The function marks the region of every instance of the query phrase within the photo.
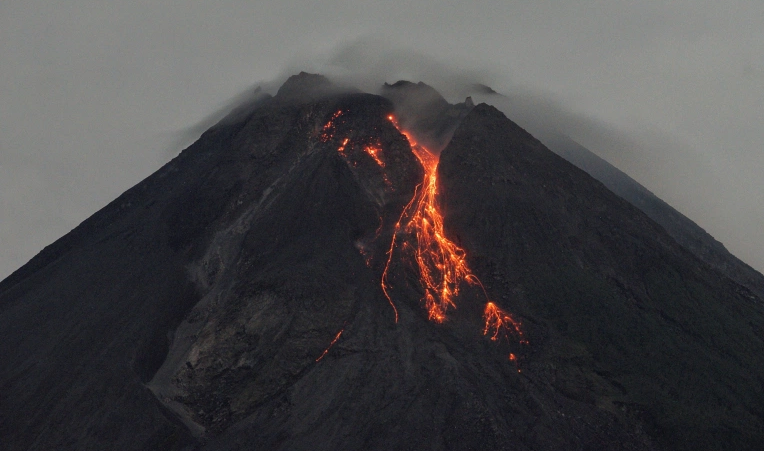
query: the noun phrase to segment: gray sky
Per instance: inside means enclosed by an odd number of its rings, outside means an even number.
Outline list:
[[[764,85],[764,1],[604,1],[372,1],[358,0],[253,2],[240,0],[190,1],[1,0],[0,13],[0,279],[8,275],[42,249],[174,156],[187,131],[227,104],[230,98],[263,80],[279,80],[298,70],[320,70],[340,75],[346,69],[367,81],[423,80],[447,91],[451,83],[477,78],[506,93],[524,92],[525,98],[555,113],[554,122],[697,222],[737,255],[759,270],[764,269]]]

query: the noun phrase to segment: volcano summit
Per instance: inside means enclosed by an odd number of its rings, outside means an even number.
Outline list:
[[[340,90],[322,76],[301,73],[288,79],[275,96],[263,95],[235,110],[180,155],[47,248],[0,284],[0,449],[239,450],[365,450],[758,449],[764,437],[764,277],[747,271],[744,285],[683,244],[648,215],[558,155],[490,105],[450,104],[428,85],[402,82],[384,86],[380,95]]]

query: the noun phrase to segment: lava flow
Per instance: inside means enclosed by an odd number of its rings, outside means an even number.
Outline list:
[[[321,360],[329,351],[333,345],[337,342],[344,331],[343,327],[336,335],[329,345],[323,352],[315,361],[317,362]]]
[[[392,305],[388,290],[390,286],[387,280],[388,269],[396,243],[396,237],[400,231],[417,237],[415,244],[403,243],[402,247],[403,251],[412,254],[420,272],[420,282],[425,292],[423,299],[430,320],[440,323],[446,321],[448,309],[456,308],[455,298],[459,293],[461,282],[479,285],[485,295],[485,289],[479,280],[470,270],[467,264],[465,251],[445,236],[443,220],[437,204],[437,172],[439,156],[416,142],[411,135],[402,129],[393,116],[387,117],[407,139],[413,152],[425,169],[425,179],[417,189],[413,198],[405,208],[396,226],[388,257],[388,261],[383,273],[382,288]],[[519,337],[521,343],[526,343],[519,323],[507,313],[500,309],[492,302],[488,300],[484,315],[484,335],[491,335],[491,339],[495,341],[503,334],[513,333]],[[514,354],[510,354],[510,360],[515,360]]]
[[[512,316],[498,307],[495,303],[489,301],[486,305],[484,312],[485,327],[483,332],[487,337],[490,333],[492,341],[498,341],[501,337],[503,332],[505,337],[508,330],[514,332],[520,339],[520,343],[527,344],[527,342],[524,338],[523,333],[520,327],[520,323],[512,318]],[[511,354],[509,359],[514,360],[514,354]]]
[[[390,257],[395,246],[396,236],[400,232],[415,236],[415,244],[404,242],[402,247],[404,252],[410,253],[419,269],[421,286],[424,290],[423,301],[428,312],[429,319],[439,323],[445,322],[448,309],[456,308],[455,299],[459,292],[461,282],[479,283],[466,265],[466,252],[446,237],[444,232],[443,219],[437,207],[436,197],[437,193],[437,176],[438,156],[416,142],[411,135],[401,129],[393,116],[387,117],[408,140],[412,150],[425,170],[425,177],[411,201],[404,210],[397,224],[390,250]],[[382,286],[389,300],[387,274],[387,266],[383,274]]]
[[[445,236],[443,218],[437,206],[437,172],[439,156],[416,142],[410,134],[401,128],[393,116],[387,116],[392,124],[406,137],[414,154],[423,166],[425,173],[424,180],[415,190],[414,196],[404,208],[395,226],[392,240],[387,255],[387,260],[382,276],[381,287],[395,314],[395,321],[398,322],[398,311],[390,295],[391,286],[388,280],[389,270],[395,250],[399,246],[404,258],[411,259],[419,270],[419,280],[424,292],[422,299],[430,320],[440,324],[446,321],[448,310],[456,308],[456,300],[463,282],[479,286],[485,292],[482,283],[470,270],[466,261],[466,252]],[[487,302],[484,313],[485,326],[483,334],[496,341],[501,337],[508,337],[510,333],[519,337],[521,343],[526,343],[519,322],[488,299],[486,295]],[[334,135],[334,122],[342,115],[342,111],[337,111],[323,128],[322,141],[329,141]],[[386,167],[380,156],[381,146],[365,146],[364,150],[382,168]],[[338,148],[339,153],[344,153],[349,141],[346,137]],[[515,355],[510,353],[510,360],[517,362]],[[332,343],[339,339],[340,332]]]

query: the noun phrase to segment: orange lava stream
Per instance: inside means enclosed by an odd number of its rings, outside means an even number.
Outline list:
[[[523,334],[520,323],[513,318],[509,314],[498,307],[493,302],[489,301],[486,305],[484,312],[484,318],[485,324],[483,334],[490,337],[491,341],[497,341],[503,337],[508,339],[508,334],[512,333],[519,337],[520,344],[526,344],[528,343]],[[522,372],[519,366],[517,356],[513,353],[509,353],[509,360],[515,364],[518,373]]]
[[[367,154],[371,156],[378,165],[383,168],[385,167],[385,163],[381,160],[379,155],[381,151],[381,148],[377,146],[373,146],[369,145],[364,148],[364,150]]]
[[[338,110],[322,128],[320,139],[323,142],[328,142],[333,139],[336,131],[335,121],[343,114],[343,110]],[[366,145],[363,150],[382,168],[384,168],[385,164],[381,157],[382,149],[379,143],[375,145]],[[343,154],[350,142],[350,138],[345,137],[338,148],[337,151]],[[386,176],[385,179],[387,181]]]
[[[510,314],[501,309],[494,303],[490,301],[485,305],[484,316],[485,325],[483,334],[490,337],[491,341],[498,341],[502,336],[506,336],[508,332],[512,332],[520,338],[520,343],[524,344],[528,343],[524,338],[520,323],[513,318]],[[510,354],[510,360],[515,360],[514,354]]]
[[[399,313],[390,295],[391,286],[388,280],[389,270],[395,249],[399,246],[404,255],[414,261],[419,271],[420,284],[424,290],[422,301],[428,312],[428,318],[437,323],[446,322],[448,310],[456,308],[455,298],[459,295],[462,282],[480,286],[487,299],[483,317],[485,323],[483,334],[494,341],[514,335],[518,337],[521,344],[527,344],[519,322],[489,299],[481,282],[470,270],[466,261],[466,252],[445,236],[443,218],[437,206],[437,172],[439,156],[416,142],[411,135],[401,128],[393,116],[388,116],[389,120],[407,139],[414,154],[423,166],[425,173],[423,182],[416,187],[413,197],[404,208],[394,227],[394,232],[387,254],[387,259],[382,276],[381,287],[395,314],[395,323],[399,318]],[[325,143],[334,137],[334,122],[343,112],[338,110],[323,128],[321,138]],[[363,149],[382,168],[386,167],[381,157],[381,146],[368,145]],[[342,329],[321,356],[316,361],[321,360],[342,334]],[[337,149],[342,154],[350,141],[346,137]],[[517,365],[517,357],[510,352],[509,359]],[[408,241],[407,237],[416,237]]]
[[[349,138],[345,138],[342,143],[340,147],[338,148],[338,152],[342,153],[343,151],[344,153],[345,148],[347,145],[349,141]]]
[[[343,112],[342,110],[338,110],[322,128],[321,141],[324,142],[328,142],[333,136],[335,127],[334,122]]]
[[[456,307],[455,298],[459,292],[461,281],[475,282],[475,277],[467,267],[465,251],[446,237],[444,231],[443,219],[437,207],[437,176],[438,156],[414,141],[411,135],[400,129],[393,117],[388,117],[407,138],[413,152],[425,169],[425,179],[402,214],[409,220],[403,226],[400,220],[396,226],[396,233],[400,230],[416,237],[416,244],[412,245],[407,242],[403,244],[403,250],[412,253],[420,274],[420,282],[425,292],[422,298],[430,320],[441,323],[446,320],[448,310]],[[384,278],[383,285],[388,285]]]
[[[336,335],[329,345],[323,352],[315,361],[317,362],[321,360],[329,351],[333,345],[337,342],[344,331],[343,327]]]
[[[456,307],[455,298],[459,294],[461,282],[482,285],[472,273],[467,265],[465,251],[445,236],[443,219],[437,205],[437,171],[439,156],[417,143],[410,134],[401,129],[393,116],[387,117],[408,140],[413,152],[423,166],[425,173],[424,181],[417,189],[413,198],[405,208],[396,226],[388,257],[388,266],[395,246],[396,236],[400,231],[416,236],[416,244],[403,243],[403,250],[412,254],[420,272],[420,282],[425,292],[422,299],[428,312],[429,319],[441,324],[446,320],[448,310]],[[389,301],[387,274],[387,266],[383,275],[382,286]],[[408,219],[403,225],[404,218]]]

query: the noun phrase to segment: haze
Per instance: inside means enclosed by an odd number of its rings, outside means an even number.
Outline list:
[[[261,83],[269,90],[290,74],[301,70],[322,72],[368,86],[403,78],[432,84],[453,101],[462,100],[470,83],[481,82],[527,103],[528,108],[621,169],[710,232],[739,257],[761,271],[764,266],[764,96],[764,5],[759,1],[544,1],[324,1],[285,1],[269,3],[222,0],[215,2],[104,2],[73,0],[66,2],[8,0],[0,3],[0,244],[0,279],[27,262],[31,257],[173,157],[231,104],[231,99]]]

